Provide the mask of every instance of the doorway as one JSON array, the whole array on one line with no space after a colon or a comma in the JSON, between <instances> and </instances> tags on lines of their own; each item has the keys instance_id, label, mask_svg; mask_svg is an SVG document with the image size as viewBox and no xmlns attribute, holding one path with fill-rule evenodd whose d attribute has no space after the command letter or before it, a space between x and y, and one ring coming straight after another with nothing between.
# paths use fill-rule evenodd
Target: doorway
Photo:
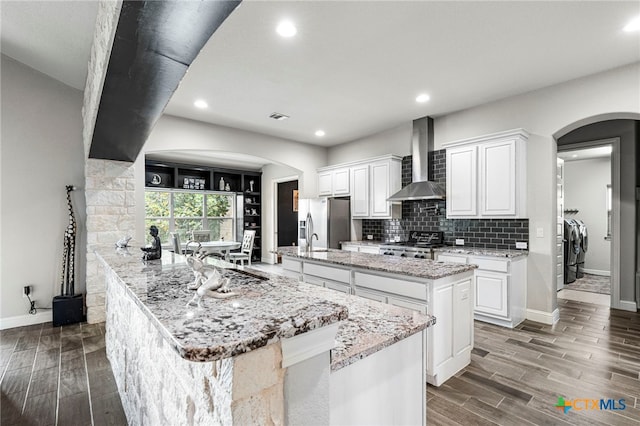
<instances>
[{"instance_id":1,"label":"doorway","mask_svg":"<svg viewBox=\"0 0 640 426\"><path fill-rule=\"evenodd\" d=\"M559 147L557 156L558 172L557 178L558 202L558 252L557 277L558 297L610 306L611 298L611 283L614 260L614 251L612 247L613 232L613 179L612 154L614 141L602 140Z\"/></svg>"},{"instance_id":2,"label":"doorway","mask_svg":"<svg viewBox=\"0 0 640 426\"><path fill-rule=\"evenodd\" d=\"M275 237L276 247L296 245L298 240L297 229L298 214L297 207L298 179L276 182Z\"/></svg>"}]
</instances>

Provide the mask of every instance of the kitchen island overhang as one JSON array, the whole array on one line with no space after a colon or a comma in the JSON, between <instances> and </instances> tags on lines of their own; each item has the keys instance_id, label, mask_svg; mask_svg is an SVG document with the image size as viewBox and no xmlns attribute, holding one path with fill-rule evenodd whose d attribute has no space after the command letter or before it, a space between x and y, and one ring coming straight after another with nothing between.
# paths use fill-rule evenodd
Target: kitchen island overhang
<instances>
[{"instance_id":1,"label":"kitchen island overhang","mask_svg":"<svg viewBox=\"0 0 640 426\"><path fill-rule=\"evenodd\" d=\"M353 347L352 337L338 331L341 324L349 323L348 312L364 311L364 316L353 315L363 321L367 309L385 311L381 316L392 317L401 327L363 336L369 344L348 355L361 359L370 357L373 363L395 350L425 337L423 331L434 319L404 309L390 310L374 302L344 299L346 305L333 301L313 287L284 277L224 269L223 274L248 276L242 285L237 280L233 291L239 295L228 299L206 299L203 308L187 308L186 304L194 293L186 287L194 277L184 262L184 256L164 252L164 260L142 264L138 258L117 254L110 246L96 249L107 285L107 351L130 424L183 423L243 424L249 422L293 423L302 416L327 424L340 422L341 418L331 414L329 378L336 369L351 368L356 361L334 362L330 350L341 338ZM419 395L414 395L410 416L403 419L420 421L426 414L424 388ZM422 377L413 377L423 369L421 364L404 377L415 383L424 382ZM294 343L309 337L315 342L316 352L305 353L310 345ZM309 382L326 385L306 388L308 392L290 393L286 389L299 389ZM291 342L297 349L297 361L291 364ZM211 260L218 267L230 265Z\"/></svg>"}]
</instances>

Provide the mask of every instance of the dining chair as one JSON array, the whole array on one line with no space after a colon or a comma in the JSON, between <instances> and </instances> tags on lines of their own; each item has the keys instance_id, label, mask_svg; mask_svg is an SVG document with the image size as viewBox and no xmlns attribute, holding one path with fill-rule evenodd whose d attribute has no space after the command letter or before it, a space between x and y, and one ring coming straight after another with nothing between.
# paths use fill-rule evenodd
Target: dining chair
<instances>
[{"instance_id":1,"label":"dining chair","mask_svg":"<svg viewBox=\"0 0 640 426\"><path fill-rule=\"evenodd\" d=\"M171 232L169 234L170 236L170 240L172 248L171 251L178 254L189 254L193 252L192 250L185 250L181 248L181 244L180 240L179 233L175 232Z\"/></svg>"},{"instance_id":2,"label":"dining chair","mask_svg":"<svg viewBox=\"0 0 640 426\"><path fill-rule=\"evenodd\" d=\"M193 230L192 232L191 230L192 239L193 241L202 242L211 241L211 235L210 230Z\"/></svg>"},{"instance_id":3,"label":"dining chair","mask_svg":"<svg viewBox=\"0 0 640 426\"><path fill-rule=\"evenodd\" d=\"M243 234L242 244L241 247L241 251L237 253L230 253L228 257L230 262L235 263L240 260L242 266L244 266L244 260L248 260L248 265L251 266L251 260L256 231L254 230L245 230Z\"/></svg>"}]
</instances>

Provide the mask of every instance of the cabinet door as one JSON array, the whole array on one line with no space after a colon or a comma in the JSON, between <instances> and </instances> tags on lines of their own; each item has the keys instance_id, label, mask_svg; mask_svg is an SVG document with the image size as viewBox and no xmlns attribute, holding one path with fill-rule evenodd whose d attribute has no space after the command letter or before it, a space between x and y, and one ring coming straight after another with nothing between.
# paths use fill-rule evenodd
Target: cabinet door
<instances>
[{"instance_id":1,"label":"cabinet door","mask_svg":"<svg viewBox=\"0 0 640 426\"><path fill-rule=\"evenodd\" d=\"M347 167L343 169L338 169L333 172L333 195L350 195L350 171Z\"/></svg>"},{"instance_id":2,"label":"cabinet door","mask_svg":"<svg viewBox=\"0 0 640 426\"><path fill-rule=\"evenodd\" d=\"M433 368L429 369L433 371L442 364L453 357L453 316L454 294L452 285L447 285L434 289L433 308L432 315L436 317L436 324L432 326L432 338L428 343L433 346L433 363L429 362Z\"/></svg>"},{"instance_id":3,"label":"cabinet door","mask_svg":"<svg viewBox=\"0 0 640 426\"><path fill-rule=\"evenodd\" d=\"M446 191L447 201L446 205L447 213L447 217L452 217L461 216L470 217L477 216L478 211L477 206L477 146L464 146L466 147L453 148L447 149L446 156Z\"/></svg>"},{"instance_id":4,"label":"cabinet door","mask_svg":"<svg viewBox=\"0 0 640 426\"><path fill-rule=\"evenodd\" d=\"M473 298L472 293L473 289L471 279L468 279L454 284L453 297L454 298L453 309L454 326L453 333L453 352L454 356L473 347L473 331L472 302Z\"/></svg>"},{"instance_id":5,"label":"cabinet door","mask_svg":"<svg viewBox=\"0 0 640 426\"><path fill-rule=\"evenodd\" d=\"M476 270L475 275L475 298L474 309L475 311L502 317L508 317L508 275L504 274L487 272Z\"/></svg>"},{"instance_id":6,"label":"cabinet door","mask_svg":"<svg viewBox=\"0 0 640 426\"><path fill-rule=\"evenodd\" d=\"M333 173L330 171L326 171L322 172L318 172L318 196L328 196L332 195L332 185Z\"/></svg>"},{"instance_id":7,"label":"cabinet door","mask_svg":"<svg viewBox=\"0 0 640 426\"><path fill-rule=\"evenodd\" d=\"M499 142L482 144L479 146L480 152L480 202L481 208L480 215L485 216L516 216L516 210L516 140L507 140Z\"/></svg>"},{"instance_id":8,"label":"cabinet door","mask_svg":"<svg viewBox=\"0 0 640 426\"><path fill-rule=\"evenodd\" d=\"M394 296L388 296L388 303L392 305L405 308L410 309L426 314L428 313L427 306L426 304L402 299Z\"/></svg>"},{"instance_id":9,"label":"cabinet door","mask_svg":"<svg viewBox=\"0 0 640 426\"><path fill-rule=\"evenodd\" d=\"M355 166L351 168L352 181L351 204L351 214L353 218L364 217L369 217L369 165L362 165L360 166Z\"/></svg>"},{"instance_id":10,"label":"cabinet door","mask_svg":"<svg viewBox=\"0 0 640 426\"><path fill-rule=\"evenodd\" d=\"M376 162L371 165L371 217L391 217L391 203L386 200L390 195L390 163L385 161L386 162Z\"/></svg>"}]
</instances>

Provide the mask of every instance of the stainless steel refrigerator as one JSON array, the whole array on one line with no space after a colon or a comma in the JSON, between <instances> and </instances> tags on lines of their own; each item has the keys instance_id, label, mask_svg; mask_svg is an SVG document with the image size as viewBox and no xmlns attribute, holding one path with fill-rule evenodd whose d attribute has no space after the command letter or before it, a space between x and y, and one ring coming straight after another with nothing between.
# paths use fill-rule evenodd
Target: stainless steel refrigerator
<instances>
[{"instance_id":1,"label":"stainless steel refrigerator","mask_svg":"<svg viewBox=\"0 0 640 426\"><path fill-rule=\"evenodd\" d=\"M298 244L302 247L306 247L306 237L308 233L313 233L317 234L318 238L313 240L313 248L340 248L340 241L350 241L350 200L347 198L319 198L315 199L300 199L298 203ZM313 224L313 229L309 230L309 223L307 219L309 213Z\"/></svg>"}]
</instances>

